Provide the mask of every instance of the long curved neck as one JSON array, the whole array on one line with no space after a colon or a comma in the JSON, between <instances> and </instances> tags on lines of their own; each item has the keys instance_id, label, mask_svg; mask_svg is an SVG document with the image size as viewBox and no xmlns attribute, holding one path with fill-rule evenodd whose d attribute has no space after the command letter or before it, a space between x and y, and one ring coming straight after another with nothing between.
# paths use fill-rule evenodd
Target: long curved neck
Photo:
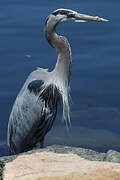
<instances>
[{"instance_id":1,"label":"long curved neck","mask_svg":"<svg viewBox=\"0 0 120 180\"><path fill-rule=\"evenodd\" d=\"M69 85L69 80L71 72L71 66L72 62L71 53L71 49L69 44L66 38L57 34L56 33L56 29L52 27L48 26L45 27L45 32L46 38L51 46L56 49L57 54L58 52L58 57L57 62L53 71L57 74L55 75L62 76L66 81L67 79L68 83Z\"/></svg>"}]
</instances>

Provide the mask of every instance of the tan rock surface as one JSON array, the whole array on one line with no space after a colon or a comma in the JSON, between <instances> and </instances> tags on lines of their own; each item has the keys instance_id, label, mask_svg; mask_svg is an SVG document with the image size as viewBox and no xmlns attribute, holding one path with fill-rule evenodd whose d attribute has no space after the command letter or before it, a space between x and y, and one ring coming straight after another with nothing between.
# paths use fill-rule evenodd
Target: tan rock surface
<instances>
[{"instance_id":1,"label":"tan rock surface","mask_svg":"<svg viewBox=\"0 0 120 180\"><path fill-rule=\"evenodd\" d=\"M120 180L120 164L116 163L101 162L93 161L89 161L82 158L76 155L72 154L58 154L50 152L39 152L41 153L36 153L28 155L23 155L19 156L13 161L9 163L7 163L4 169L3 176L3 180Z\"/></svg>"}]
</instances>

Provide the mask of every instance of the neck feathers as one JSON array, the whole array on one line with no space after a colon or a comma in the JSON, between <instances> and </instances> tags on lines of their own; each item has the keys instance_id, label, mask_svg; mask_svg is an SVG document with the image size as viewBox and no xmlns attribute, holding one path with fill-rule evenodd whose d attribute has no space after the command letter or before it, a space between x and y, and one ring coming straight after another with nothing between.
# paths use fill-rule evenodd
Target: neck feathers
<instances>
[{"instance_id":1,"label":"neck feathers","mask_svg":"<svg viewBox=\"0 0 120 180\"><path fill-rule=\"evenodd\" d=\"M58 57L56 65L54 70L58 71L58 72L62 73L67 76L69 82L69 79L71 72L72 59L71 54L71 49L68 41L65 37L61 36L56 33L56 28L57 24L58 23L54 24L48 19L45 26L45 34L46 38L51 46L56 49L56 51L58 55Z\"/></svg>"},{"instance_id":2,"label":"neck feathers","mask_svg":"<svg viewBox=\"0 0 120 180\"><path fill-rule=\"evenodd\" d=\"M52 78L48 79L50 84L50 82L56 85L59 90L60 90L62 98L63 104L63 117L66 121L68 119L70 123L70 119L69 98L69 81L71 72L72 60L71 53L71 49L67 39L65 37L61 36L56 33L56 27L58 23L52 23L55 22L48 18L45 25L45 32L46 38L51 46L56 49L58 56L57 62L53 71L52 72Z\"/></svg>"}]
</instances>

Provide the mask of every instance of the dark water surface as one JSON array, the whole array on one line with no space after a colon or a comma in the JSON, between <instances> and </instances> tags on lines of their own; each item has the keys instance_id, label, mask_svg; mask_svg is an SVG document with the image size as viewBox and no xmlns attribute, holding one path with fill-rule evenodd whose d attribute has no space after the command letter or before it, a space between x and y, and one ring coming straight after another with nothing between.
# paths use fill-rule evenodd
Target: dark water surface
<instances>
[{"instance_id":1,"label":"dark water surface","mask_svg":"<svg viewBox=\"0 0 120 180\"><path fill-rule=\"evenodd\" d=\"M9 116L14 100L28 75L32 71L38 67L53 69L56 61L57 56L54 50L48 44L44 35L44 25L46 17L52 10L63 7L68 8L91 15L97 15L109 19L110 23L97 23L93 22L83 23L71 23L61 24L57 29L58 33L65 35L68 39L71 45L72 50L73 64L71 82L71 94L72 98L71 109L71 116L72 126L69 131L66 129L65 124L61 119L60 114L58 117L51 132L47 136L46 141L46 145L55 144L63 144L72 145L80 147L88 147L100 151L105 151L111 148L119 150L120 142L120 22L119 10L120 8L120 1L105 0L98 1L90 0L70 0L52 1L46 0L42 1L38 0L0 0L0 156L7 154L7 148L6 144L7 134L7 125Z\"/></svg>"}]
</instances>

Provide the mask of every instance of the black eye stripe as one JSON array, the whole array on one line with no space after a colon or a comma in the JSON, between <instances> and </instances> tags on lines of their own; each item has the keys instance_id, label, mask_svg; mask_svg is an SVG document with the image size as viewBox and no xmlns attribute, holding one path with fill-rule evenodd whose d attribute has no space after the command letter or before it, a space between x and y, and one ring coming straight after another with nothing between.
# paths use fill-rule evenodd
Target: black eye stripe
<instances>
[{"instance_id":1,"label":"black eye stripe","mask_svg":"<svg viewBox=\"0 0 120 180\"><path fill-rule=\"evenodd\" d=\"M73 15L75 14L70 13L66 15L70 18L75 16Z\"/></svg>"},{"instance_id":2,"label":"black eye stripe","mask_svg":"<svg viewBox=\"0 0 120 180\"><path fill-rule=\"evenodd\" d=\"M52 13L52 14L56 16L57 15L59 14L64 15L68 15L69 13L69 11L65 10L59 10Z\"/></svg>"},{"instance_id":3,"label":"black eye stripe","mask_svg":"<svg viewBox=\"0 0 120 180\"><path fill-rule=\"evenodd\" d=\"M65 15L69 18L75 17L73 16L75 15L71 12L66 10L59 10L54 12L51 14L57 16L58 14ZM45 25L46 25L49 18L49 15L46 20Z\"/></svg>"}]
</instances>

